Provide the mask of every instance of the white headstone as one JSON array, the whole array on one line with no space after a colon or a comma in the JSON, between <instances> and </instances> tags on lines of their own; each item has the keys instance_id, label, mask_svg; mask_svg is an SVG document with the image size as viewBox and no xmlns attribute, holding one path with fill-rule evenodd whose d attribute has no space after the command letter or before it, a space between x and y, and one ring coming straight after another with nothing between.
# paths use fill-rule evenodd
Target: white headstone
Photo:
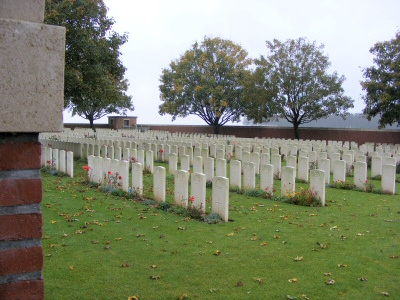
<instances>
[{"instance_id":1,"label":"white headstone","mask_svg":"<svg viewBox=\"0 0 400 300\"><path fill-rule=\"evenodd\" d=\"M146 150L146 164L145 166L146 170L152 174L153 174L154 170L154 152L150 150Z\"/></svg>"},{"instance_id":2,"label":"white headstone","mask_svg":"<svg viewBox=\"0 0 400 300\"><path fill-rule=\"evenodd\" d=\"M216 158L216 176L224 177L228 177L226 175L227 170L226 161L227 160L223 159L218 158L217 160Z\"/></svg>"},{"instance_id":3,"label":"white headstone","mask_svg":"<svg viewBox=\"0 0 400 300\"><path fill-rule=\"evenodd\" d=\"M281 178L281 155L277 154L272 154L271 157L271 163L274 167L274 178ZM273 148L270 149L273 150Z\"/></svg>"},{"instance_id":4,"label":"white headstone","mask_svg":"<svg viewBox=\"0 0 400 300\"><path fill-rule=\"evenodd\" d=\"M187 207L188 203L188 188L189 172L185 170L177 170L175 174L174 195L174 201L175 205L180 206Z\"/></svg>"},{"instance_id":5,"label":"white headstone","mask_svg":"<svg viewBox=\"0 0 400 300\"><path fill-rule=\"evenodd\" d=\"M140 163L132 163L132 191L140 196L142 196L143 190L143 165Z\"/></svg>"},{"instance_id":6,"label":"white headstone","mask_svg":"<svg viewBox=\"0 0 400 300\"><path fill-rule=\"evenodd\" d=\"M178 155L175 153L170 153L169 156L169 173L174 175L177 169Z\"/></svg>"},{"instance_id":7,"label":"white headstone","mask_svg":"<svg viewBox=\"0 0 400 300\"><path fill-rule=\"evenodd\" d=\"M194 200L191 205L204 212L205 212L206 208L206 178L205 174L194 172L191 177L191 197L194 197Z\"/></svg>"},{"instance_id":8,"label":"white headstone","mask_svg":"<svg viewBox=\"0 0 400 300\"><path fill-rule=\"evenodd\" d=\"M245 190L254 189L255 187L255 164L252 162L244 162L243 165L243 185Z\"/></svg>"},{"instance_id":9,"label":"white headstone","mask_svg":"<svg viewBox=\"0 0 400 300\"><path fill-rule=\"evenodd\" d=\"M395 182L396 176L396 165L388 164L384 165L383 164L382 171L382 180L381 178L382 190L385 194L386 193L394 195L396 192L396 186Z\"/></svg>"},{"instance_id":10,"label":"white headstone","mask_svg":"<svg viewBox=\"0 0 400 300\"><path fill-rule=\"evenodd\" d=\"M193 158L193 172L199 173L203 173L203 158L200 156L196 156L194 157Z\"/></svg>"},{"instance_id":11,"label":"white headstone","mask_svg":"<svg viewBox=\"0 0 400 300\"><path fill-rule=\"evenodd\" d=\"M325 174L326 174L323 170L317 169L315 169L310 171L310 189L316 198L317 198L321 201L321 205L325 207Z\"/></svg>"},{"instance_id":12,"label":"white headstone","mask_svg":"<svg viewBox=\"0 0 400 300\"><path fill-rule=\"evenodd\" d=\"M153 188L154 194L154 200L158 202L165 202L166 198L166 170L165 168L161 166L157 166L154 170Z\"/></svg>"},{"instance_id":13,"label":"white headstone","mask_svg":"<svg viewBox=\"0 0 400 300\"><path fill-rule=\"evenodd\" d=\"M298 158L298 179L303 181L308 182L309 176L309 162L308 157L300 156Z\"/></svg>"},{"instance_id":14,"label":"white headstone","mask_svg":"<svg viewBox=\"0 0 400 300\"><path fill-rule=\"evenodd\" d=\"M210 157L206 157L204 160L204 172L206 176L206 181L212 181L212 180L214 176L214 158Z\"/></svg>"},{"instance_id":15,"label":"white headstone","mask_svg":"<svg viewBox=\"0 0 400 300\"><path fill-rule=\"evenodd\" d=\"M260 189L267 192L272 194L274 187L274 166L270 164L262 164L260 168Z\"/></svg>"},{"instance_id":16,"label":"white headstone","mask_svg":"<svg viewBox=\"0 0 400 300\"><path fill-rule=\"evenodd\" d=\"M212 187L212 212L219 214L224 221L228 223L229 213L229 179L224 177L217 176L213 178Z\"/></svg>"},{"instance_id":17,"label":"white headstone","mask_svg":"<svg viewBox=\"0 0 400 300\"><path fill-rule=\"evenodd\" d=\"M67 171L67 173L72 179L74 175L74 171L73 156L73 152L71 151L67 151L67 167L66 165Z\"/></svg>"},{"instance_id":18,"label":"white headstone","mask_svg":"<svg viewBox=\"0 0 400 300\"><path fill-rule=\"evenodd\" d=\"M367 164L366 162L362 162L356 161L354 164L354 185L359 189L364 190L366 189L367 179Z\"/></svg>"},{"instance_id":19,"label":"white headstone","mask_svg":"<svg viewBox=\"0 0 400 300\"><path fill-rule=\"evenodd\" d=\"M323 158L319 160L319 169L325 172L325 182L326 184L330 184L330 160L328 159L323 159Z\"/></svg>"},{"instance_id":20,"label":"white headstone","mask_svg":"<svg viewBox=\"0 0 400 300\"><path fill-rule=\"evenodd\" d=\"M346 162L343 160L336 160L334 165L333 176L333 181L335 182L342 181L340 182L345 182L346 176Z\"/></svg>"},{"instance_id":21,"label":"white headstone","mask_svg":"<svg viewBox=\"0 0 400 300\"><path fill-rule=\"evenodd\" d=\"M182 170L189 171L190 169L190 159L189 155L184 154L180 156L180 169Z\"/></svg>"},{"instance_id":22,"label":"white headstone","mask_svg":"<svg viewBox=\"0 0 400 300\"><path fill-rule=\"evenodd\" d=\"M372 156L371 159L371 177L376 177L374 176L382 175L382 157L378 156Z\"/></svg>"},{"instance_id":23,"label":"white headstone","mask_svg":"<svg viewBox=\"0 0 400 300\"><path fill-rule=\"evenodd\" d=\"M295 168L286 166L282 167L281 182L281 196L284 196L288 194L291 195L295 190L295 175L296 173Z\"/></svg>"},{"instance_id":24,"label":"white headstone","mask_svg":"<svg viewBox=\"0 0 400 300\"><path fill-rule=\"evenodd\" d=\"M230 185L238 188L240 191L242 183L241 170L241 161L237 160L232 160L230 164Z\"/></svg>"}]
</instances>

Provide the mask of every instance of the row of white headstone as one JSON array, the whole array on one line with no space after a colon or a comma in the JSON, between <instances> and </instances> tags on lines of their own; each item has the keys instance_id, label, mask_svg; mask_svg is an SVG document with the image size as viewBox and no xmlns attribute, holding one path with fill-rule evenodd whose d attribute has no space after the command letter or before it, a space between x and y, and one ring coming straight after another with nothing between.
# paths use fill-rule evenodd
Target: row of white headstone
<instances>
[{"instance_id":1,"label":"row of white headstone","mask_svg":"<svg viewBox=\"0 0 400 300\"><path fill-rule=\"evenodd\" d=\"M65 173L71 177L74 177L74 160L73 162L74 155L72 151L68 151L43 147L41 157L41 163L42 167L48 167L53 170L58 171L62 173Z\"/></svg>"},{"instance_id":2,"label":"row of white headstone","mask_svg":"<svg viewBox=\"0 0 400 300\"><path fill-rule=\"evenodd\" d=\"M143 164L136 162L132 163L132 177L131 186L129 186L129 162L127 161L92 156L88 156L89 173L88 174L90 181L100 184L107 184L110 176L119 180L121 189L128 191L132 188L132 192L136 193L141 196L143 193ZM192 205L204 212L206 208L206 181L205 174L194 172L192 174L186 170L176 170L175 174L174 195L174 205L185 207ZM221 176L215 176L212 180L213 184L212 193L212 212L219 214L224 221L228 222L229 196L229 179ZM154 168L153 183L154 200L161 202L166 202L166 168L159 166ZM191 194L189 195L189 177L191 181Z\"/></svg>"}]
</instances>

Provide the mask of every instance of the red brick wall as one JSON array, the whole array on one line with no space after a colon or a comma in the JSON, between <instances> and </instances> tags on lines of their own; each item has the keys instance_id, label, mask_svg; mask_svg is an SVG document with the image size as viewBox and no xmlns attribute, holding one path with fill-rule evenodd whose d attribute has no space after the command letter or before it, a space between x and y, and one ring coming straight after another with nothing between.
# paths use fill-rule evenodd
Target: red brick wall
<instances>
[{"instance_id":1,"label":"red brick wall","mask_svg":"<svg viewBox=\"0 0 400 300\"><path fill-rule=\"evenodd\" d=\"M340 129L318 128L300 128L300 138L306 140L328 140L356 142L359 144L363 144L368 142L375 143L385 143L400 144L400 130L378 130L356 129ZM226 135L233 135L237 137L241 137L252 138L256 137L261 138L273 138L294 139L294 132L292 128L274 127L250 126L222 126L219 133ZM193 125L143 125L150 127L151 130L160 130L172 132L182 132L195 133L212 134L213 130L211 126Z\"/></svg>"},{"instance_id":2,"label":"red brick wall","mask_svg":"<svg viewBox=\"0 0 400 300\"><path fill-rule=\"evenodd\" d=\"M41 243L42 231L42 216L40 208L40 203L42 199L42 184L40 176L40 163L41 149L37 133L23 133L19 134L5 133L0 133L0 299L30 299L35 300L44 299L44 285L42 276L43 260L43 251Z\"/></svg>"}]
</instances>

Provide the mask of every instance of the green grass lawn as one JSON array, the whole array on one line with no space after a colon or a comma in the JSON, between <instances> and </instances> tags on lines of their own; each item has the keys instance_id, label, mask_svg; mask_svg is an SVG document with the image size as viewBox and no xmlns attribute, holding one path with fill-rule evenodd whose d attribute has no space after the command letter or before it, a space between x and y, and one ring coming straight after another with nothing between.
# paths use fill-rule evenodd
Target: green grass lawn
<instances>
[{"instance_id":1,"label":"green grass lawn","mask_svg":"<svg viewBox=\"0 0 400 300\"><path fill-rule=\"evenodd\" d=\"M138 299L382 299L387 297L383 293L389 293L389 299L400 299L400 224L400 197L328 188L327 189L327 207L302 207L231 192L230 199L229 222L210 225L122 198L106 194L81 183L83 162L75 161L75 178L51 176L42 172L44 191L42 205L44 227L43 244L45 255L44 275L46 299L126 299L135 295ZM144 175L144 193L146 197L152 197L152 176ZM173 191L170 185L166 200L172 203ZM298 188L308 186L303 184L296 184ZM379 186L380 181L372 181ZM206 192L211 196L211 188Z\"/></svg>"}]
</instances>

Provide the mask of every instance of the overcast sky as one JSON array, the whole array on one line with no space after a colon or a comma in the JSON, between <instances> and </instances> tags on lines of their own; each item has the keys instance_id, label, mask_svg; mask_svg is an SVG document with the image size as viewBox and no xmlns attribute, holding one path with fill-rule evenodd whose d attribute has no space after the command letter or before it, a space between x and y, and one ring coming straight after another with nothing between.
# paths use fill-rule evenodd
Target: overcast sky
<instances>
[{"instance_id":1,"label":"overcast sky","mask_svg":"<svg viewBox=\"0 0 400 300\"><path fill-rule=\"evenodd\" d=\"M195 116L179 118L172 123L169 115L162 116L158 115L158 107L161 103L159 95L159 79L163 68L167 68L170 62L178 58L197 41L201 42L205 36L229 39L243 47L249 53L249 57L256 58L267 53L265 42L275 38L281 41L306 37L310 42L316 41L317 45L325 44L324 53L328 55L332 72L336 70L339 76L343 75L347 78L343 86L346 94L355 100L355 108L349 112L361 112L364 106L361 96L363 92L359 82L363 79L361 68L371 66L373 57L368 51L376 42L390 40L400 28L400 0L394 0L231 0L103 0L109 9L108 15L116 20L113 30L121 34L125 32L129 33L128 42L121 48L122 54L121 59L127 69L126 76L130 84L128 94L131 95L135 110L127 114L131 116L138 116L138 124L205 124L201 119ZM64 122L88 122L80 117L71 117L71 113L64 111ZM106 123L108 117L104 117L94 123Z\"/></svg>"}]
</instances>

